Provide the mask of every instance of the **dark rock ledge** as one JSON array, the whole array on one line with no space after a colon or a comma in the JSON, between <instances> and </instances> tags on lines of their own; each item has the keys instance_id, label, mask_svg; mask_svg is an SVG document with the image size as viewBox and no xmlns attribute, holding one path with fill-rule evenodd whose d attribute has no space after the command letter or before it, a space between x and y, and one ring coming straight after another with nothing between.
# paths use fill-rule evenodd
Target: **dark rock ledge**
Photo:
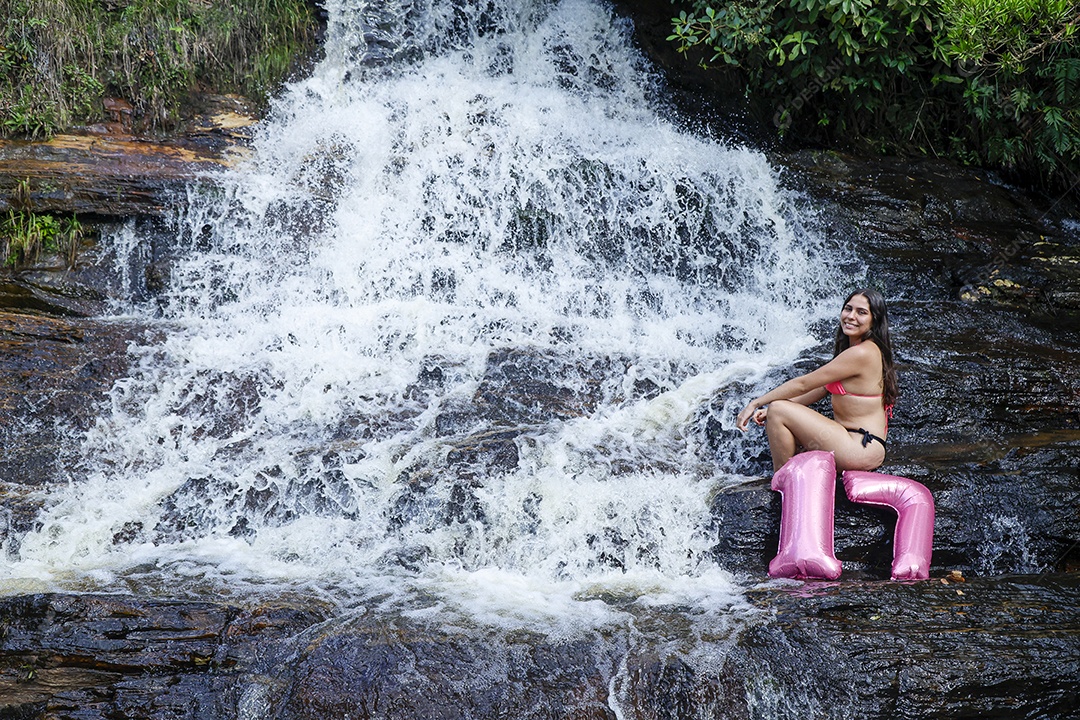
<instances>
[{"instance_id":1,"label":"dark rock ledge","mask_svg":"<svg viewBox=\"0 0 1080 720\"><path fill-rule=\"evenodd\" d=\"M634 630L619 626L560 639L534 632L432 627L406 617L357 611L332 619L328 608L279 605L245 608L213 603L173 603L122 596L38 595L0 599L0 717L63 720L98 718L278 718L282 720L326 720L330 718L618 718L717 718L798 717L833 718L1077 717L1080 665L1080 579L1074 574L914 583L846 582L768 587L751 591L750 600L761 611L736 632L720 627L704 630L684 608L622 608L634 616Z\"/></svg>"},{"instance_id":2,"label":"dark rock ledge","mask_svg":"<svg viewBox=\"0 0 1080 720\"><path fill-rule=\"evenodd\" d=\"M204 111L186 122L182 133L160 138L94 133L58 135L47 142L0 140L0 214L8 211L17 183L29 182L33 211L41 213L56 213L109 218L125 218L137 216L159 216L171 211L178 199L178 194L197 173L214 171L234 163L245 155L249 132L256 119L241 99L223 96L206 98Z\"/></svg>"},{"instance_id":3,"label":"dark rock ledge","mask_svg":"<svg viewBox=\"0 0 1080 720\"><path fill-rule=\"evenodd\" d=\"M323 619L318 610L265 607L246 612L226 605L193 602L173 603L117 596L79 595L34 595L3 599L0 608L0 718L167 718L237 718L239 700L237 673L253 666L265 648L292 636Z\"/></svg>"}]
</instances>

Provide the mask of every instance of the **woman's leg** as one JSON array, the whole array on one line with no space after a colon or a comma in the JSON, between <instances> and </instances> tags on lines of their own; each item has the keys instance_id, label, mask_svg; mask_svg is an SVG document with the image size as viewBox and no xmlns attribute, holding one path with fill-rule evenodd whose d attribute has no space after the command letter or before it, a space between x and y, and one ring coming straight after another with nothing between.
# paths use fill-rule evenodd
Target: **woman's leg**
<instances>
[{"instance_id":1,"label":"woman's leg","mask_svg":"<svg viewBox=\"0 0 1080 720\"><path fill-rule=\"evenodd\" d=\"M842 425L801 404L783 400L770 403L766 420L766 428L775 471L779 470L799 449L832 451L835 455L837 468L841 470L874 470L884 461L884 450L876 443L863 447L858 436L848 432Z\"/></svg>"}]
</instances>

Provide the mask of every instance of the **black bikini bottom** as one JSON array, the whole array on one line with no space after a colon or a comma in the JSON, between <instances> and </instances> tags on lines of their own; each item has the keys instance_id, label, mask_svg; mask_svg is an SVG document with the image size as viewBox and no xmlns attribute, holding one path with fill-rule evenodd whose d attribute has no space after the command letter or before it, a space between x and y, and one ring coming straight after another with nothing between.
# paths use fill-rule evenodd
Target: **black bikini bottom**
<instances>
[{"instance_id":1,"label":"black bikini bottom","mask_svg":"<svg viewBox=\"0 0 1080 720\"><path fill-rule=\"evenodd\" d=\"M880 443L883 448L887 450L886 441L882 438L873 434L862 428L855 429L845 428L852 433L861 433L863 437L861 445L864 447L868 446L871 441L876 441Z\"/></svg>"}]
</instances>

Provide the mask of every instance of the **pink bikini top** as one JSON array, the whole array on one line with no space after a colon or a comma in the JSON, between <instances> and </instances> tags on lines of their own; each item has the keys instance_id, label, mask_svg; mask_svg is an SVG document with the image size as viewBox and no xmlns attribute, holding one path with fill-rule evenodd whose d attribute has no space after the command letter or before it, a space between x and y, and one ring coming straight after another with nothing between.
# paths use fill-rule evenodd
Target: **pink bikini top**
<instances>
[{"instance_id":1,"label":"pink bikini top","mask_svg":"<svg viewBox=\"0 0 1080 720\"><path fill-rule=\"evenodd\" d=\"M841 381L837 381L825 385L826 391L834 395L850 395L856 397L882 398L884 394L879 394L871 395L855 393L850 392L845 389ZM892 417L893 405L888 405L884 407L886 418L886 432L888 425L888 419Z\"/></svg>"}]
</instances>

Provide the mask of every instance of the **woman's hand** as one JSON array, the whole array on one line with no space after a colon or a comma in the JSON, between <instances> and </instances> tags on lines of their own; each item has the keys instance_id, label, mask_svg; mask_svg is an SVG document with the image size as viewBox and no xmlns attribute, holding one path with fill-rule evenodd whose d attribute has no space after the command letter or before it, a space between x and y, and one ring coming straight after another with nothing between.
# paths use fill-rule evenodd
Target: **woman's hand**
<instances>
[{"instance_id":1,"label":"woman's hand","mask_svg":"<svg viewBox=\"0 0 1080 720\"><path fill-rule=\"evenodd\" d=\"M739 430L745 432L748 428L748 423L752 420L758 425L764 425L767 414L767 407L759 407L756 399L749 402L746 406L738 415L736 425Z\"/></svg>"}]
</instances>

